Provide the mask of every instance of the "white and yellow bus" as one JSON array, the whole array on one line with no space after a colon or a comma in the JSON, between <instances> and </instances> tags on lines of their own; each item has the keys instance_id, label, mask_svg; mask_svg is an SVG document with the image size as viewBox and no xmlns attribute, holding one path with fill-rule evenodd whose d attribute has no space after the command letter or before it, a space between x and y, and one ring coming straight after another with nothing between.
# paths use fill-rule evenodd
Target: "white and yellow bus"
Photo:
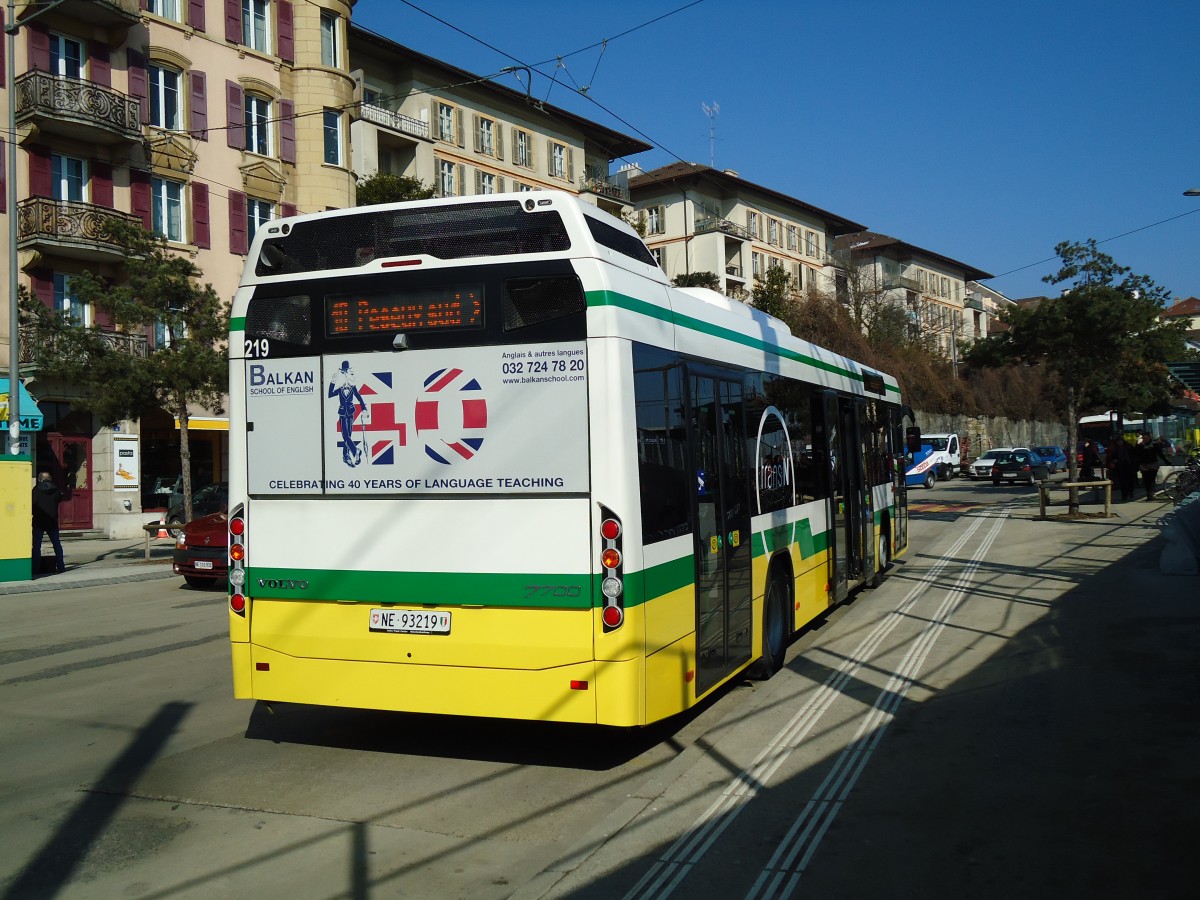
<instances>
[{"instance_id":1,"label":"white and yellow bus","mask_svg":"<svg viewBox=\"0 0 1200 900\"><path fill-rule=\"evenodd\" d=\"M863 583L875 581L907 544L902 409L896 380L792 336L784 323L709 290L672 288L636 233L622 222L564 192L527 192L357 208L273 221L259 228L234 305L230 358L230 622L234 692L240 698L401 711L639 726L682 712L748 668L765 678L780 668L790 635Z\"/></svg>"}]
</instances>

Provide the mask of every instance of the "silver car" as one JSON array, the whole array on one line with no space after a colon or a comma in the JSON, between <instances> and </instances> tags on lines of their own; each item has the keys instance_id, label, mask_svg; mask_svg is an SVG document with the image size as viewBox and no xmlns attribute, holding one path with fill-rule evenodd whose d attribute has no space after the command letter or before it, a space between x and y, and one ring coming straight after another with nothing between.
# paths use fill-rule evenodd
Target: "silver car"
<instances>
[{"instance_id":1,"label":"silver car","mask_svg":"<svg viewBox=\"0 0 1200 900\"><path fill-rule=\"evenodd\" d=\"M973 479L990 479L993 465L999 457L1011 452L1015 448L1002 447L991 449L975 460L971 462L967 468L969 477Z\"/></svg>"}]
</instances>

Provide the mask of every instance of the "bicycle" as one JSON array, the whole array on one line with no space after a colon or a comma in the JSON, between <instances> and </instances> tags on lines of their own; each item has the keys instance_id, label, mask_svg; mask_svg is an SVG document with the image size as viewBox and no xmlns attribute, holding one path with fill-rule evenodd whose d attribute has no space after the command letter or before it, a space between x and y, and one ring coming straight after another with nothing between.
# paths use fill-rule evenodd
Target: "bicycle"
<instances>
[{"instance_id":1,"label":"bicycle","mask_svg":"<svg viewBox=\"0 0 1200 900\"><path fill-rule=\"evenodd\" d=\"M1192 457L1185 466L1171 473L1165 480L1161 493L1167 497L1176 505L1185 498L1200 490L1200 458Z\"/></svg>"}]
</instances>

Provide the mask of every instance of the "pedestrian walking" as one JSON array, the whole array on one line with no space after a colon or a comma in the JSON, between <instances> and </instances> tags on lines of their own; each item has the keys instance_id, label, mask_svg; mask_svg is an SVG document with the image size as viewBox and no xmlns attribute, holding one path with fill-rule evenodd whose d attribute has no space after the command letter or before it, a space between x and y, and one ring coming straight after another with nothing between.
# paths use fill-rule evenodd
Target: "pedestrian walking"
<instances>
[{"instance_id":1,"label":"pedestrian walking","mask_svg":"<svg viewBox=\"0 0 1200 900\"><path fill-rule=\"evenodd\" d=\"M64 555L59 532L59 504L62 499L62 491L53 483L49 472L42 471L32 491L32 506L33 536L31 562L36 572L40 570L41 548L44 536L48 535L54 549L56 563L55 568L58 573L65 571Z\"/></svg>"},{"instance_id":2,"label":"pedestrian walking","mask_svg":"<svg viewBox=\"0 0 1200 900\"><path fill-rule=\"evenodd\" d=\"M1128 501L1133 499L1137 476L1137 467L1134 461L1131 445L1120 436L1114 436L1109 442L1107 452L1107 465L1111 480L1116 484L1122 501Z\"/></svg>"},{"instance_id":3,"label":"pedestrian walking","mask_svg":"<svg viewBox=\"0 0 1200 900\"><path fill-rule=\"evenodd\" d=\"M1146 494L1146 500L1152 500L1156 492L1156 486L1157 476L1160 464L1169 465L1160 445L1151 441L1149 433L1141 432L1138 438L1138 442L1134 449L1134 457Z\"/></svg>"},{"instance_id":4,"label":"pedestrian walking","mask_svg":"<svg viewBox=\"0 0 1200 900\"><path fill-rule=\"evenodd\" d=\"M1094 442L1089 438L1084 440L1082 451L1081 470L1081 481L1093 481L1096 479L1095 470L1101 463L1101 458Z\"/></svg>"}]
</instances>

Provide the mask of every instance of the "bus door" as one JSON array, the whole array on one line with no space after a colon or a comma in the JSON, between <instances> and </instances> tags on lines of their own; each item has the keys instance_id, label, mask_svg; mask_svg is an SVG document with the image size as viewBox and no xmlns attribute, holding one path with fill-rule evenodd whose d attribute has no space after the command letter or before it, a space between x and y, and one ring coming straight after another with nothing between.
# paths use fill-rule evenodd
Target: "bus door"
<instances>
[{"instance_id":1,"label":"bus door","mask_svg":"<svg viewBox=\"0 0 1200 900\"><path fill-rule=\"evenodd\" d=\"M874 525L875 513L871 485L872 481L867 463L868 430L870 426L868 422L866 400L858 399L846 403L843 408L844 416L848 411L850 418L845 430L847 435L852 435L855 451L853 455L855 496L859 502L857 509L857 520L859 524L856 534L860 540L858 558L861 564L857 573L863 578L875 572L877 549L877 542L874 538Z\"/></svg>"},{"instance_id":2,"label":"bus door","mask_svg":"<svg viewBox=\"0 0 1200 900\"><path fill-rule=\"evenodd\" d=\"M830 568L829 575L831 599L836 602L846 598L851 580L860 580L864 572L865 521L866 505L864 500L865 482L861 458L861 448L852 400L828 391L823 397L823 407L829 476L828 520L830 524Z\"/></svg>"},{"instance_id":3,"label":"bus door","mask_svg":"<svg viewBox=\"0 0 1200 900\"><path fill-rule=\"evenodd\" d=\"M908 519L907 486L905 474L907 469L905 433L903 424L904 414L900 408L889 409L888 452L891 463L893 494L892 522L893 552L898 553L908 545Z\"/></svg>"},{"instance_id":4,"label":"bus door","mask_svg":"<svg viewBox=\"0 0 1200 900\"><path fill-rule=\"evenodd\" d=\"M743 391L741 382L692 372L689 379L692 414L693 467L696 473L695 500L695 523L697 671L696 690L698 695L750 658L752 618L750 515L748 500L747 463L744 450Z\"/></svg>"}]
</instances>

